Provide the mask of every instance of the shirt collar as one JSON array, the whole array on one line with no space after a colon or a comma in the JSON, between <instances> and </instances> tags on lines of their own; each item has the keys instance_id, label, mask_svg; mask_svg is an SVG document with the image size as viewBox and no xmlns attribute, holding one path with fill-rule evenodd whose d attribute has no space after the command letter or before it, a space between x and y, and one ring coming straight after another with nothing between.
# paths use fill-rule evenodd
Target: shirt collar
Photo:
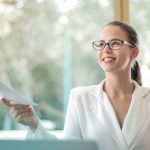
<instances>
[{"instance_id":1,"label":"shirt collar","mask_svg":"<svg viewBox=\"0 0 150 150\"><path fill-rule=\"evenodd\" d=\"M133 83L135 87L134 92L135 90L140 92L142 95L143 96L144 96L148 93L150 92L150 89L145 87L140 86L135 80L132 80ZM98 83L97 91L97 95L102 94L104 92L103 87L106 80L107 79L105 79L101 81L99 85ZM141 92L141 90L142 90L142 91Z\"/></svg>"}]
</instances>

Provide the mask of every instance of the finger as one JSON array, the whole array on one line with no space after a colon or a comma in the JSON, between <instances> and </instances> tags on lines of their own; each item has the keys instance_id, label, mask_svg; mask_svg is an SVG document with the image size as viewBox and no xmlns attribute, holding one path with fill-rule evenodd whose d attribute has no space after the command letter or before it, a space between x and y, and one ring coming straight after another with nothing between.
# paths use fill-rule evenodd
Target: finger
<instances>
[{"instance_id":1,"label":"finger","mask_svg":"<svg viewBox=\"0 0 150 150\"><path fill-rule=\"evenodd\" d=\"M21 104L12 103L12 107L14 107L16 109L25 109L29 107L33 107L31 105L27 105Z\"/></svg>"},{"instance_id":2,"label":"finger","mask_svg":"<svg viewBox=\"0 0 150 150\"><path fill-rule=\"evenodd\" d=\"M10 101L4 98L3 99L2 97L1 102L7 106L7 107L11 107L12 106Z\"/></svg>"},{"instance_id":3,"label":"finger","mask_svg":"<svg viewBox=\"0 0 150 150\"><path fill-rule=\"evenodd\" d=\"M38 121L33 112L34 111L31 112L24 112L18 115L14 118L12 118L16 121L28 126L34 126L35 129L37 127L37 123Z\"/></svg>"},{"instance_id":4,"label":"finger","mask_svg":"<svg viewBox=\"0 0 150 150\"><path fill-rule=\"evenodd\" d=\"M12 107L9 112L12 117L15 118L16 118L24 113L28 112L28 113L32 112L32 107L30 106L26 106L28 105L24 106L16 105Z\"/></svg>"},{"instance_id":5,"label":"finger","mask_svg":"<svg viewBox=\"0 0 150 150\"><path fill-rule=\"evenodd\" d=\"M27 123L32 122L32 119L26 119L33 115L33 114L28 112L24 112L18 115L14 118L16 120L14 121L20 122L24 124L24 119L25 120L27 120L25 122L29 122Z\"/></svg>"}]
</instances>

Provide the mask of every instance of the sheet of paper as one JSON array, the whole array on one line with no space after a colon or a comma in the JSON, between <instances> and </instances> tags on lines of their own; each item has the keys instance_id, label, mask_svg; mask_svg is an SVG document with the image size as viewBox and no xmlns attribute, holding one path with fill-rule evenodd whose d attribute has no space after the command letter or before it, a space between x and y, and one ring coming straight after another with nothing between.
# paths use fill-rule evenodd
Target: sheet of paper
<instances>
[{"instance_id":1,"label":"sheet of paper","mask_svg":"<svg viewBox=\"0 0 150 150\"><path fill-rule=\"evenodd\" d=\"M10 88L1 82L0 83L0 97L4 98L11 101L19 104L31 105L35 106L33 105L38 105L35 103L31 100L27 98L26 98L22 95L16 91L14 89Z\"/></svg>"}]
</instances>

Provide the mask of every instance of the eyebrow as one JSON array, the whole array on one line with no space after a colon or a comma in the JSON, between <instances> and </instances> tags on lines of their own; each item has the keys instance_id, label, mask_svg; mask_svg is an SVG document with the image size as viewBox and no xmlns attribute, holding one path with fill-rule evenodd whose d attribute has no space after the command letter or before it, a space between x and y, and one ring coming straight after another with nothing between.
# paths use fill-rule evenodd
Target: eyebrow
<instances>
[{"instance_id":1,"label":"eyebrow","mask_svg":"<svg viewBox=\"0 0 150 150\"><path fill-rule=\"evenodd\" d=\"M114 40L118 40L125 41L123 40L118 38L115 38L111 39L107 42ZM104 42L106 41L104 40L98 40Z\"/></svg>"},{"instance_id":2,"label":"eyebrow","mask_svg":"<svg viewBox=\"0 0 150 150\"><path fill-rule=\"evenodd\" d=\"M124 41L124 40L117 38L115 38L108 41L116 40L119 40Z\"/></svg>"}]
</instances>

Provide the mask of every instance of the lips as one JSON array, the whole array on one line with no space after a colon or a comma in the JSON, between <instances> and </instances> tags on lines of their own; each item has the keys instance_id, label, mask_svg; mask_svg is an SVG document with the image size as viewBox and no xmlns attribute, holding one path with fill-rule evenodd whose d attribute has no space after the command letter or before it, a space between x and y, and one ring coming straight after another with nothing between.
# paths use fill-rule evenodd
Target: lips
<instances>
[{"instance_id":1,"label":"lips","mask_svg":"<svg viewBox=\"0 0 150 150\"><path fill-rule=\"evenodd\" d=\"M114 61L116 59L113 57L105 57L101 60L104 61L106 63L110 63Z\"/></svg>"}]
</instances>

